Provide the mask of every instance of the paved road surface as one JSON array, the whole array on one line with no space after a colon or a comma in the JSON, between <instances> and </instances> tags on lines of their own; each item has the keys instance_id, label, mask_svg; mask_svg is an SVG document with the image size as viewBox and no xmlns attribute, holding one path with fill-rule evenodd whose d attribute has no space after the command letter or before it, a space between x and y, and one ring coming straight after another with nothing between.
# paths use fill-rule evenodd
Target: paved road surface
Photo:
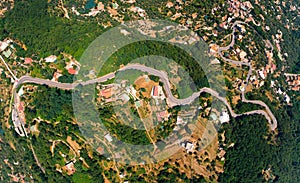
<instances>
[{"instance_id":1,"label":"paved road surface","mask_svg":"<svg viewBox=\"0 0 300 183\"><path fill-rule=\"evenodd\" d=\"M232 27L233 28L232 35L232 39L230 44L224 47L220 47L218 50L218 53L223 60L227 62L238 65L245 65L249 67L249 71L247 75L245 88L246 88L248 83L249 83L249 79L252 74L252 67L251 63L239 61L228 59L223 56L222 51L224 51L228 50L234 46L235 42L235 37L234 33L236 29L235 25L236 26L238 24L245 24L248 26L250 26L246 23L241 21L235 21ZM248 100L245 98L245 94L244 91L240 91L242 92L242 102L256 104L263 106L266 110L268 115L269 115L269 118L266 117L269 121L271 129L274 130L277 128L277 120L270 109L264 102L256 100ZM272 51L273 50L273 46L269 43L268 43L271 47ZM270 123L270 118L271 118L271 122ZM260 114L262 113L258 113L256 114Z\"/></svg>"},{"instance_id":2,"label":"paved road surface","mask_svg":"<svg viewBox=\"0 0 300 183\"><path fill-rule=\"evenodd\" d=\"M167 75L165 72L161 71L148 67L138 64L130 64L118 70L120 71L131 70L129 69L139 70L159 77L164 84L164 88L166 92L168 105L171 107L181 105L185 105L189 104L199 97L203 92L208 93L222 101L228 108L232 116L235 117L243 115L259 114L264 115L270 124L271 129L274 130L277 128L277 121L275 117L269 108L264 102L256 100L248 100L245 98L244 91L242 91L242 101L248 103L257 104L265 107L266 111L262 110L257 110L251 111L241 114L237 114L233 111L226 98L221 96L215 91L209 88L202 88L199 92L193 93L190 97L183 99L178 99L173 96L171 90L171 86ZM104 76L86 81L81 82L69 83L62 83L45 79L36 78L29 76L23 76L18 80L9 68L2 57L0 56L1 59L7 67L16 81L14 85L13 95L17 98L16 95L16 90L21 84L28 83L33 83L37 84L46 85L50 87L56 87L62 89L69 90L73 89L80 84L84 86L101 82L104 82L115 77L115 72L108 74ZM241 21L236 21L233 25L232 38L231 43L225 47L221 47L218 49L218 53L223 60L237 65L245 65L249 67L249 71L247 75L246 82L246 86L252 73L252 67L251 63L238 61L225 58L221 52L229 49L234 46L235 42L235 37L234 33L236 29L237 24L248 24Z\"/></svg>"},{"instance_id":3,"label":"paved road surface","mask_svg":"<svg viewBox=\"0 0 300 183\"><path fill-rule=\"evenodd\" d=\"M272 121L269 116L265 111L261 110L256 110L252 111L242 114L236 114L232 109L230 105L225 97L221 97L218 93L210 88L204 87L199 92L193 93L190 97L183 99L177 99L172 95L170 83L168 77L166 73L146 66L138 64L130 64L118 70L123 71L134 69L132 70L139 70L159 77L164 84L163 86L166 92L167 97L168 97L167 101L169 106L172 107L180 105L188 105L200 96L202 92L208 93L222 101L228 108L232 116L235 117L243 115L257 114L261 114L265 116L269 123L272 124ZM43 84L52 87L56 87L62 89L69 90L73 89L80 84L85 85L94 84L98 82L103 82L107 80L115 77L115 72L98 78L83 82L71 83L62 83L45 79L35 78L28 76L24 76L20 78L15 88L22 84L27 83ZM267 108L266 104L260 101L255 101L255 103L258 103Z\"/></svg>"},{"instance_id":4,"label":"paved road surface","mask_svg":"<svg viewBox=\"0 0 300 183\"><path fill-rule=\"evenodd\" d=\"M0 54L0 58L8 70L13 77L15 81L16 79L17 81L17 78L11 70L1 55Z\"/></svg>"}]
</instances>

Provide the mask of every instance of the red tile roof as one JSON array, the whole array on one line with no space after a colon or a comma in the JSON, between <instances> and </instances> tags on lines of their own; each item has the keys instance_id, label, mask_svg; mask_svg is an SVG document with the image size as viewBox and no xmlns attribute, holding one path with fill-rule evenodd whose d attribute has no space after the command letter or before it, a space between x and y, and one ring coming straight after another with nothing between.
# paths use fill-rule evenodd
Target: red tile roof
<instances>
[{"instance_id":1,"label":"red tile roof","mask_svg":"<svg viewBox=\"0 0 300 183\"><path fill-rule=\"evenodd\" d=\"M18 106L19 113L20 112L24 110L24 109L22 104L21 102Z\"/></svg>"},{"instance_id":2,"label":"red tile roof","mask_svg":"<svg viewBox=\"0 0 300 183\"><path fill-rule=\"evenodd\" d=\"M272 63L271 65L274 72L276 69L276 65Z\"/></svg>"},{"instance_id":3,"label":"red tile roof","mask_svg":"<svg viewBox=\"0 0 300 183\"><path fill-rule=\"evenodd\" d=\"M167 116L168 118L168 114L167 111L159 111L161 112L157 112L156 115L157 119L159 122L166 118Z\"/></svg>"},{"instance_id":4,"label":"red tile roof","mask_svg":"<svg viewBox=\"0 0 300 183\"><path fill-rule=\"evenodd\" d=\"M102 155L103 153L104 155L104 149L103 148L99 146L96 150L98 153Z\"/></svg>"},{"instance_id":5,"label":"red tile roof","mask_svg":"<svg viewBox=\"0 0 300 183\"><path fill-rule=\"evenodd\" d=\"M107 88L105 89L104 89L100 91L100 95L107 99L108 97L109 99L112 95L112 88Z\"/></svg>"},{"instance_id":6,"label":"red tile roof","mask_svg":"<svg viewBox=\"0 0 300 183\"><path fill-rule=\"evenodd\" d=\"M162 111L158 113L160 114L159 115L164 118L167 116L167 112L166 111Z\"/></svg>"},{"instance_id":7,"label":"red tile roof","mask_svg":"<svg viewBox=\"0 0 300 183\"><path fill-rule=\"evenodd\" d=\"M154 96L158 96L158 87L156 86L153 87L152 95Z\"/></svg>"},{"instance_id":8,"label":"red tile roof","mask_svg":"<svg viewBox=\"0 0 300 183\"><path fill-rule=\"evenodd\" d=\"M68 71L68 73L73 75L76 74L77 71L75 69L71 68L69 68Z\"/></svg>"},{"instance_id":9,"label":"red tile roof","mask_svg":"<svg viewBox=\"0 0 300 183\"><path fill-rule=\"evenodd\" d=\"M24 64L31 64L33 60L31 59L33 58L25 58Z\"/></svg>"},{"instance_id":10,"label":"red tile roof","mask_svg":"<svg viewBox=\"0 0 300 183\"><path fill-rule=\"evenodd\" d=\"M158 113L156 113L156 116L159 123L160 121L161 123L162 119Z\"/></svg>"}]
</instances>

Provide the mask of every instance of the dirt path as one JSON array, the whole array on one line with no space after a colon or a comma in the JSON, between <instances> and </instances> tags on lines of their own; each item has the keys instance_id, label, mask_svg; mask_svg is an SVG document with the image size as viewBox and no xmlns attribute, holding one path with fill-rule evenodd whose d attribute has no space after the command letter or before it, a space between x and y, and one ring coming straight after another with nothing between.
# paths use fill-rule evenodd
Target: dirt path
<instances>
[{"instance_id":1,"label":"dirt path","mask_svg":"<svg viewBox=\"0 0 300 183\"><path fill-rule=\"evenodd\" d=\"M45 170L41 165L37 157L33 148L32 144L30 142L30 147L36 162L39 167L44 174L46 173Z\"/></svg>"}]
</instances>

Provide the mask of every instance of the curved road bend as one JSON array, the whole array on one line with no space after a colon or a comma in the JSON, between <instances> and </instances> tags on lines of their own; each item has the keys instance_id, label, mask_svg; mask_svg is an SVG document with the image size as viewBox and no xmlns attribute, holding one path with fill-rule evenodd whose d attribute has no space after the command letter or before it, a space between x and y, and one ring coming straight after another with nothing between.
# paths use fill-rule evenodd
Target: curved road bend
<instances>
[{"instance_id":1,"label":"curved road bend","mask_svg":"<svg viewBox=\"0 0 300 183\"><path fill-rule=\"evenodd\" d=\"M234 23L232 27L233 28L232 35L232 39L230 44L224 47L219 47L218 52L219 56L225 61L236 65L245 65L249 67L249 71L247 75L245 87L246 88L249 82L249 79L252 74L252 67L251 63L239 61L234 60L225 58L222 53L222 51L224 51L228 50L235 45L235 37L234 33L236 29L235 25L236 26L238 24L244 24L248 26L250 26L246 23L241 21L237 21L235 22ZM264 102L257 100L248 100L245 98L245 94L244 91L241 91L242 95L242 102L256 104L263 106L266 110L269 116L267 119L270 121L270 117L272 119L270 125L271 129L274 130L277 128L277 120L275 116L273 114L270 109ZM273 51L273 47L270 43L270 45ZM259 114L258 112L257 114Z\"/></svg>"},{"instance_id":2,"label":"curved road bend","mask_svg":"<svg viewBox=\"0 0 300 183\"><path fill-rule=\"evenodd\" d=\"M166 92L168 98L167 100L170 107L181 105L186 105L191 103L197 98L204 92L209 93L217 98L223 102L228 108L232 116L235 117L243 115L257 114L261 114L265 116L268 121L271 124L272 130L276 129L272 127L272 121L266 112L262 110L256 110L252 111L242 114L236 114L232 109L225 97L221 97L218 92L215 91L210 88L202 88L199 92L193 93L190 97L183 99L178 99L173 96L171 90L170 83L168 77L166 73L149 67L137 64L130 64L118 70L120 71L131 70L129 69L139 70L159 77L164 84L163 86ZM71 83L62 83L45 79L35 78L28 76L22 76L16 85L15 89L20 85L24 83L28 83L43 84L47 85L51 87L56 87L62 89L68 90L73 89L80 84L85 85L93 84L99 82L104 82L109 79L115 78L115 72L114 72L101 77L83 82ZM13 93L16 94L16 92ZM267 105L262 105L265 106Z\"/></svg>"}]
</instances>

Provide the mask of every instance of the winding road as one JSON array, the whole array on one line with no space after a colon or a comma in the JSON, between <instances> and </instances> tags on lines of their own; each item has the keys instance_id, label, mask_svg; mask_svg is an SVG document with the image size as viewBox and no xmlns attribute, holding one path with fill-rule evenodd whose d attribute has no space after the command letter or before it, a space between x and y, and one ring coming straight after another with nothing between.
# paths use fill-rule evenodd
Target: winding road
<instances>
[{"instance_id":1,"label":"winding road","mask_svg":"<svg viewBox=\"0 0 300 183\"><path fill-rule=\"evenodd\" d=\"M208 93L222 101L228 108L232 116L236 117L244 115L259 114L264 115L270 124L273 125L272 121L269 116L265 111L261 110L256 110L248 112L241 114L236 114L232 109L230 105L225 97L221 97L218 92L215 91L210 88L204 87L200 91L193 93L190 97L183 99L179 99L173 96L171 89L170 83L167 75L165 72L148 67L143 65L137 64L129 64L118 70L119 71L133 70L137 70L148 73L155 76L159 77L164 84L163 86L166 92L168 106L172 107L180 105L187 105L191 103L203 93ZM101 82L104 82L115 77L115 72L103 76L95 79L82 82L72 83L62 83L45 79L36 78L29 76L23 76L20 78L15 86L15 89L22 84L27 83L31 83L45 85L52 87L55 87L66 90L70 90L73 89L80 84L84 86ZM267 105L260 101L255 101L256 103L265 107L269 109ZM273 126L271 126L273 131L274 130ZM253 101L250 102L254 103ZM16 92L13 93L16 94Z\"/></svg>"},{"instance_id":2,"label":"winding road","mask_svg":"<svg viewBox=\"0 0 300 183\"><path fill-rule=\"evenodd\" d=\"M223 56L222 51L224 51L228 50L234 46L235 42L235 36L234 32L236 31L236 25L240 24L244 24L248 26L250 26L246 23L241 21L235 21L232 27L233 30L231 34L232 35L232 39L230 44L224 47L220 47L218 50L218 53L221 58L225 61L236 65L244 65L249 67L249 71L247 75L245 86L245 88L246 88L249 82L249 79L252 74L252 70L253 70L251 63L252 62L245 62L228 59ZM270 109L264 102L257 100L249 100L245 98L245 94L244 90L241 91L242 95L242 102L255 104L263 106L266 110L268 115L269 115L269 118L266 117L268 120L270 124L270 128L274 131L277 127L277 120ZM270 46L272 49L273 51L273 47L269 41ZM257 110L257 114L261 114L262 111L258 112ZM265 110L264 113L266 113ZM249 112L248 112L249 114L251 113Z\"/></svg>"},{"instance_id":3,"label":"winding road","mask_svg":"<svg viewBox=\"0 0 300 183\"><path fill-rule=\"evenodd\" d=\"M180 105L186 105L191 103L203 93L208 93L222 101L228 108L232 116L236 117L244 115L248 115L257 114L264 115L268 121L270 125L271 130L275 130L277 127L277 121L275 117L269 108L264 102L257 100L247 100L245 97L244 91L242 91L242 102L256 104L263 106L266 110L255 110L251 111L241 114L236 114L233 110L225 97L220 96L218 92L215 91L210 88L204 87L200 91L193 93L190 97L183 99L178 99L174 97L171 91L171 87L170 82L166 73L162 71L151 68L143 65L137 64L130 64L125 66L118 70L118 72L132 69L137 70L148 73L152 75L158 76L164 84L163 86L166 92L168 106L172 107ZM55 87L66 90L71 90L80 85L84 85L82 86L103 82L115 78L117 71L108 74L104 76L86 81L77 81L73 83L62 83L45 79L31 77L26 75L18 79L9 68L2 57L0 55L0 58L4 63L7 68L14 78L15 82L13 88L13 95L15 100L18 99L16 89L21 85L25 83L31 83L43 85L46 85L50 87ZM252 73L252 67L251 63L239 61L228 59L223 56L222 51L228 50L234 46L235 42L235 37L234 33L236 29L236 25L241 24L248 24L241 21L236 21L233 25L232 38L231 43L225 47L221 47L218 49L218 53L223 60L230 63L237 65L244 65L249 67L249 71L247 75L246 82L246 86Z\"/></svg>"},{"instance_id":4,"label":"winding road","mask_svg":"<svg viewBox=\"0 0 300 183\"><path fill-rule=\"evenodd\" d=\"M246 100L244 91L242 91L242 102L255 104L263 106L266 110L255 110L246 112L242 114L236 114L230 105L225 97L220 96L218 92L206 87L200 89L200 91L193 93L190 97L183 99L178 99L174 97L171 91L171 86L170 82L166 73L143 65L135 64L130 64L118 70L118 72L132 69L135 70L139 70L159 77L164 84L163 86L165 90L167 98L167 102L170 107L181 105L187 105L191 103L196 99L203 93L208 93L217 98L221 101L226 105L230 112L232 117L236 117L244 115L250 115L257 114L264 115L270 125L270 129L274 131L277 127L277 121L275 117L270 109L264 102L257 100ZM17 93L17 90L20 85L27 83L31 83L35 84L46 85L50 87L54 87L66 90L71 90L75 88L79 85L83 85L83 86L107 81L107 80L115 78L117 72L113 72L101 77L82 82L78 81L74 83L62 83L45 79L31 77L26 75L19 78L17 78L6 63L2 56L0 54L0 59L8 70L12 76L15 81L12 93L13 93L14 103L15 104L19 102L19 97ZM236 21L233 25L232 38L231 43L224 47L219 47L218 52L219 56L225 61L237 65L244 65L249 67L249 71L247 75L246 82L246 87L252 74L252 67L251 63L239 61L228 59L223 56L222 51L228 50L234 46L235 42L235 37L234 33L236 30L236 25L241 24L245 24L249 26L248 24L240 21ZM31 149L38 166L39 166L43 173L45 173L45 169L41 166L32 146L32 144L29 145ZM271 47L273 51L273 46L269 43Z\"/></svg>"}]
</instances>

